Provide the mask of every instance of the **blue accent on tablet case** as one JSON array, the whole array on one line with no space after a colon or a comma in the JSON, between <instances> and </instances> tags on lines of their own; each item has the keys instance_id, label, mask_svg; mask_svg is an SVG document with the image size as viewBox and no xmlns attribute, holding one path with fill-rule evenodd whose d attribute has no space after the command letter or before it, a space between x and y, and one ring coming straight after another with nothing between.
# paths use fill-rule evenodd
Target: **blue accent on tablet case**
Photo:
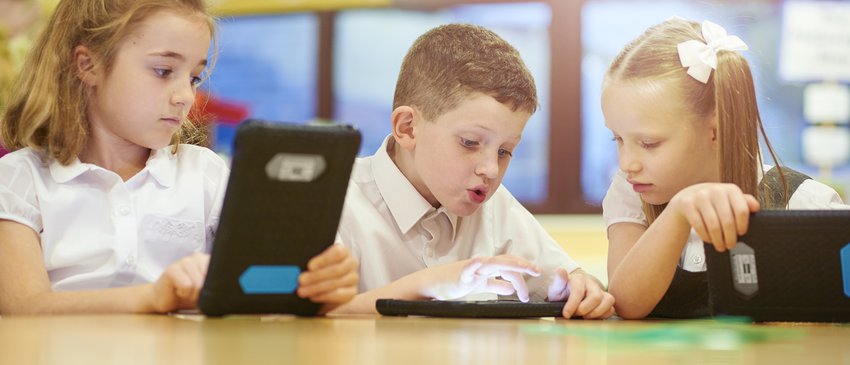
<instances>
[{"instance_id":1,"label":"blue accent on tablet case","mask_svg":"<svg viewBox=\"0 0 850 365\"><path fill-rule=\"evenodd\" d=\"M840 250L842 272L844 293L848 297L850 297L850 242Z\"/></svg>"},{"instance_id":2,"label":"blue accent on tablet case","mask_svg":"<svg viewBox=\"0 0 850 365\"><path fill-rule=\"evenodd\" d=\"M262 265L254 265L249 267L240 275L239 282L244 294L289 294L294 292L298 285L298 278L300 270L297 266L287 265L276 266Z\"/></svg>"}]
</instances>

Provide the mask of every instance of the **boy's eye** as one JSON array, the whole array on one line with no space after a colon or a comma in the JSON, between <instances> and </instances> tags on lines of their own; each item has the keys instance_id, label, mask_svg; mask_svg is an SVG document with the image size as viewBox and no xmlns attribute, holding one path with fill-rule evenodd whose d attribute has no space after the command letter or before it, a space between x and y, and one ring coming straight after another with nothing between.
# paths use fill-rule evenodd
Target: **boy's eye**
<instances>
[{"instance_id":1,"label":"boy's eye","mask_svg":"<svg viewBox=\"0 0 850 365\"><path fill-rule=\"evenodd\" d=\"M476 141L463 138L460 138L461 142L461 144L465 147L474 147L478 145L478 142Z\"/></svg>"},{"instance_id":2,"label":"boy's eye","mask_svg":"<svg viewBox=\"0 0 850 365\"><path fill-rule=\"evenodd\" d=\"M154 72L161 77L165 78L166 77L170 76L173 72L173 70L162 68L154 68Z\"/></svg>"},{"instance_id":3,"label":"boy's eye","mask_svg":"<svg viewBox=\"0 0 850 365\"><path fill-rule=\"evenodd\" d=\"M612 136L612 141L616 142L617 144L621 144L623 142L622 138L618 136L614 136L613 138Z\"/></svg>"},{"instance_id":4,"label":"boy's eye","mask_svg":"<svg viewBox=\"0 0 850 365\"><path fill-rule=\"evenodd\" d=\"M499 157L512 157L512 152L505 149L499 149L498 153Z\"/></svg>"}]
</instances>

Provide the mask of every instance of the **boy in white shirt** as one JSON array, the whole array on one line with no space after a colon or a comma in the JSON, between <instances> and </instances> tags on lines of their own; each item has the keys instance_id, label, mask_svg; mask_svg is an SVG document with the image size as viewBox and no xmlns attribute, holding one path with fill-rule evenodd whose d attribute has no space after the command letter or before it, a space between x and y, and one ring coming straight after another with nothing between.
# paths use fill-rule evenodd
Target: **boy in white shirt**
<instances>
[{"instance_id":1,"label":"boy in white shirt","mask_svg":"<svg viewBox=\"0 0 850 365\"><path fill-rule=\"evenodd\" d=\"M425 33L411 47L402 65L395 93L391 132L374 156L358 159L354 168L339 229L340 239L360 261L360 294L335 312L375 313L375 300L382 298L411 299L454 299L476 294L516 295L521 300L566 300L563 317L606 318L612 315L614 299L595 278L582 271L521 204L500 184L527 121L538 105L534 81L515 49L493 32L473 25L444 25Z\"/></svg>"}]
</instances>

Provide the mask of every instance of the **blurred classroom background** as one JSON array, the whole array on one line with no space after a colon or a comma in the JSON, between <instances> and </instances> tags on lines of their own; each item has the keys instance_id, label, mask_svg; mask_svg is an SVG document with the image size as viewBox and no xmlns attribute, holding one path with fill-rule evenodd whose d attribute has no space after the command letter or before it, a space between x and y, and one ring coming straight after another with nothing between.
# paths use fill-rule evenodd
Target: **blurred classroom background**
<instances>
[{"instance_id":1,"label":"blurred classroom background","mask_svg":"<svg viewBox=\"0 0 850 365\"><path fill-rule=\"evenodd\" d=\"M784 164L834 186L846 199L850 188L850 131L847 124L850 117L850 2L837 1L719 0L700 1L552 0L212 0L213 8L220 17L219 58L209 80L202 87L203 98L197 104L210 114L211 148L227 157L237 123L247 118L304 123L326 121L356 125L363 134L362 156L372 154L388 132L395 80L403 57L415 38L434 26L452 22L473 23L488 27L516 46L536 80L541 106L529 123L503 182L509 190L533 212L553 235L587 269L605 281L606 238L600 214L601 200L617 167L616 148L604 123L599 103L602 78L609 62L625 44L648 27L672 16L713 21L744 40L751 50L744 52L753 69L761 113L769 138ZM0 0L4 2L38 2L45 9L56 0Z\"/></svg>"}]
</instances>

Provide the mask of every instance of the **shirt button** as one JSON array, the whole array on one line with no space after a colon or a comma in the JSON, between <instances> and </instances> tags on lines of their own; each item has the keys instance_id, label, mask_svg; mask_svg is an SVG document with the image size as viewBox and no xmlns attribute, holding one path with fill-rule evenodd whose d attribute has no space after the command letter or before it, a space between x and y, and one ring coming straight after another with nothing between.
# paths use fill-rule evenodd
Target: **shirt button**
<instances>
[{"instance_id":1,"label":"shirt button","mask_svg":"<svg viewBox=\"0 0 850 365\"><path fill-rule=\"evenodd\" d=\"M130 213L130 209L129 207L125 205L122 205L117 208L117 213L121 216L126 216Z\"/></svg>"},{"instance_id":2,"label":"shirt button","mask_svg":"<svg viewBox=\"0 0 850 365\"><path fill-rule=\"evenodd\" d=\"M128 266L134 266L136 263L136 256L134 255L128 255L125 260L125 264Z\"/></svg>"},{"instance_id":3,"label":"shirt button","mask_svg":"<svg viewBox=\"0 0 850 365\"><path fill-rule=\"evenodd\" d=\"M692 261L693 263L698 265L703 263L704 259L702 255L693 255L692 257Z\"/></svg>"}]
</instances>

